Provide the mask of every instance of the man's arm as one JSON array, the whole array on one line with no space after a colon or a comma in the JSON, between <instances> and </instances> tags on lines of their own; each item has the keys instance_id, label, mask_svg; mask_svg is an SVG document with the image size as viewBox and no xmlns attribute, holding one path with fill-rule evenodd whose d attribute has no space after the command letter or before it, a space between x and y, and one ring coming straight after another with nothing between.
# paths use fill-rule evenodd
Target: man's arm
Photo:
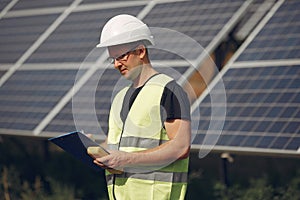
<instances>
[{"instance_id":1,"label":"man's arm","mask_svg":"<svg viewBox=\"0 0 300 200\"><path fill-rule=\"evenodd\" d=\"M179 119L175 119L170 121L165 122L165 126L168 136L170 140L157 147L143 151L130 153L126 152L118 151L111 151L110 154L104 157L95 159L95 163L102 167L106 166L110 168L121 168L129 166L153 166L169 164L174 161L180 159L185 158L188 156L190 148L191 132L191 128L190 121L186 120Z\"/></svg>"}]
</instances>

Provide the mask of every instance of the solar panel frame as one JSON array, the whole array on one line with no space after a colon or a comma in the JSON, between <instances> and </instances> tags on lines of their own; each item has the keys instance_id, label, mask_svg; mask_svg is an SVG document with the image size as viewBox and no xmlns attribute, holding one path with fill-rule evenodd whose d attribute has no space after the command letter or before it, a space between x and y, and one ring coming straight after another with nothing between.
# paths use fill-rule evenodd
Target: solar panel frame
<instances>
[{"instance_id":1,"label":"solar panel frame","mask_svg":"<svg viewBox=\"0 0 300 200\"><path fill-rule=\"evenodd\" d=\"M0 79L6 72L6 70L0 70Z\"/></svg>"},{"instance_id":2,"label":"solar panel frame","mask_svg":"<svg viewBox=\"0 0 300 200\"><path fill-rule=\"evenodd\" d=\"M300 15L298 11L299 3L298 1L289 1L289 3L284 2L278 10L274 14L264 27L264 28L257 33L254 40L252 40L247 44L247 48L243 52L238 58L235 62L257 61L268 60L273 60L294 59L298 59L300 56L300 35L300 20L299 22ZM289 26L294 23L294 26Z\"/></svg>"},{"instance_id":3,"label":"solar panel frame","mask_svg":"<svg viewBox=\"0 0 300 200\"><path fill-rule=\"evenodd\" d=\"M57 17L59 15L54 14L50 15L45 15L37 17L33 16L29 16L20 18L2 18L0 21L0 30L1 28L0 37L1 41L0 42L0 63L15 63L23 54L38 38L46 29Z\"/></svg>"},{"instance_id":4,"label":"solar panel frame","mask_svg":"<svg viewBox=\"0 0 300 200\"><path fill-rule=\"evenodd\" d=\"M226 88L227 102L227 116L223 131L233 132L234 131L241 134L244 132L261 134L260 133L268 134L279 133L287 135L291 135L298 131L297 123L300 122L299 118L295 118L299 110L299 99L296 95L300 92L299 87L289 88L290 85L285 85L285 89L282 84L266 84L268 85L261 84L262 91L260 88L250 90L251 84L245 85L242 87L238 86L238 88L231 89L226 86L228 85L232 86L231 80L237 85L243 85L242 82L255 82L260 79L260 78L256 79L249 77L247 80L248 74L245 73L244 77L237 77L241 80L234 80L233 75L238 73L232 73L229 71L244 71L244 67L239 69L238 67L228 70L229 77L225 72L223 79ZM284 79L288 78L294 82L299 82L298 73L299 75L299 66L286 66L278 67L248 68L248 70L256 71L258 75L264 74L261 78L268 79L272 80L275 77ZM201 112L201 121L210 120L210 112L204 111L205 112ZM293 108L297 108L289 117L285 111L291 104ZM210 107L210 101L203 101L201 104L200 109ZM255 95L257 94L263 94L264 98L251 98L251 95ZM272 75L265 76L267 71ZM200 132L206 132L202 128ZM281 116L284 118L276 119ZM298 68L295 74L295 68ZM277 75L280 70L281 74ZM261 74L257 72L261 70ZM230 97L234 94L234 98ZM280 69L285 67L285 70ZM289 97L285 97L286 94ZM285 128L289 126L291 128Z\"/></svg>"},{"instance_id":5,"label":"solar panel frame","mask_svg":"<svg viewBox=\"0 0 300 200\"><path fill-rule=\"evenodd\" d=\"M216 78L211 85L217 84L221 77L226 89L228 115L227 115L223 130L217 143L213 146L204 144L207 134L208 126L202 126L195 138L196 140L192 143L193 148L212 150L217 151L240 152L247 152L263 154L274 154L295 155L299 154L300 134L300 130L299 126L300 120L298 112L300 103L299 94L300 90L299 77L299 60L281 60L280 62L272 61L240 61L238 59L251 42L255 41L257 35L264 27L280 7L283 1L279 1L261 23L253 32L221 72L221 76ZM210 101L207 92L199 100L200 112L203 107L208 107ZM201 111L202 119L202 123L208 124L210 119L209 114L203 118L203 114ZM290 110L295 109L295 113L289 113L286 109ZM261 91L252 92L256 88L260 88ZM255 97L251 98L251 91ZM239 110L242 105L244 110ZM251 106L255 108L251 112ZM261 102L266 102L261 106ZM228 94L230 92L235 95Z\"/></svg>"},{"instance_id":6,"label":"solar panel frame","mask_svg":"<svg viewBox=\"0 0 300 200\"><path fill-rule=\"evenodd\" d=\"M229 134L223 136L230 139L228 140L220 140L220 144L216 149L224 148L225 149L223 145L231 144L240 147L238 144L252 144L252 145L247 145L247 147L252 148L253 145L256 144L259 150L267 144L271 147L275 146L277 147L284 148L288 150L295 149L297 145L298 137L294 137L297 139L292 141L289 137L290 133L283 136L284 140L280 140L273 135L268 135L265 139L258 135L247 135ZM287 118L289 111L293 111L292 115L295 117L299 117L299 110L295 102L292 107L285 108L279 107L267 108L265 115L268 119L273 117L276 112L280 112L280 117ZM234 115L234 113L239 112L242 116L246 117L246 115L250 110L251 115L258 116L262 114L262 112L250 105L250 108L245 108L241 110L233 109L236 107L232 107L231 114ZM281 89L287 84L290 88L295 89L297 88L297 82L289 79L282 79L282 82L276 82L276 87ZM265 98L266 102L272 102L273 98L278 96L279 92L278 93L267 96L265 97L263 93L250 99L252 103L259 102L260 97ZM295 131L299 131L296 125L297 122L291 123L281 122L283 127L287 128L291 132ZM262 125L256 127L257 131L268 130L274 131L278 131L278 129L270 125L266 127L262 124ZM26 65L30 65L32 61L32 63L42 64L41 62L52 62L51 59L47 60L39 60L38 57L44 57L45 55L40 54L35 61L30 59ZM260 87L264 87L268 88L272 84L272 80L267 80L270 82L261 83ZM47 127L41 135L42 136L56 132L55 134L57 134L58 129L47 132ZM187 23L187 26L178 26L184 29L181 30L187 30L186 34L189 34L189 31L193 32L194 30L188 30L188 27L192 25L192 24ZM234 128L236 122L232 121L224 126L228 126L230 130ZM241 85L233 82L230 82L236 90L241 89ZM240 129L241 130L247 129L247 126L251 126L249 124L242 122ZM286 96L279 96L277 100L282 103L286 101ZM239 95L236 97L240 98L240 101L248 99L245 93L244 95ZM85 7L80 8L80 5L73 14L80 12L84 12ZM255 89L255 84L250 84L246 86L250 89ZM299 95L294 94L293 98L295 101L299 101ZM57 120L65 118L69 111L69 109L66 113L62 112L63 117ZM286 44L292 44L292 40L285 40ZM205 112L210 113L210 108L205 108ZM69 62L74 60L59 60L65 62ZM236 68L242 67L237 65L236 61L233 66L238 67ZM205 124L200 126L205 128L209 124ZM215 30L212 30L212 34L216 34ZM237 96L232 95L231 99L233 99ZM84 2L83 0L82 5L90 2ZM29 133L25 130L23 130L24 133ZM161 7L163 4L158 3ZM245 64L249 65L249 62ZM255 108L252 111L251 108ZM210 2L213 4L215 2ZM289 59L291 57L286 57ZM251 69L249 73L251 74ZM167 5L167 3L163 5ZM269 141L268 143L265 141Z\"/></svg>"},{"instance_id":7,"label":"solar panel frame","mask_svg":"<svg viewBox=\"0 0 300 200\"><path fill-rule=\"evenodd\" d=\"M106 0L99 0L101 1L97 0L84 0L80 3L82 4L86 4L97 3L102 2L100 3L110 2L112 1Z\"/></svg>"},{"instance_id":8,"label":"solar panel frame","mask_svg":"<svg viewBox=\"0 0 300 200\"><path fill-rule=\"evenodd\" d=\"M110 8L112 9L98 10L92 10L76 12L72 12L57 28L46 40L28 59L25 63L45 63L68 62L77 62L81 63L94 48L99 41L99 37L100 29L109 18L116 14L121 12L121 8ZM142 6L134 6L126 8L122 8L122 12L126 12L130 14L136 15L142 8Z\"/></svg>"},{"instance_id":9,"label":"solar panel frame","mask_svg":"<svg viewBox=\"0 0 300 200\"><path fill-rule=\"evenodd\" d=\"M79 91L73 96L72 100L67 103L64 107L52 121L48 124L40 135L46 134L50 132L61 130L66 132L76 130L83 130L87 132L92 133L96 135L102 135L107 134L108 128L108 119L109 111L112 99L116 88L122 88L116 84L122 79L122 78L117 70L112 68L108 69L99 69L93 75ZM160 72L166 72L177 80L181 73L184 73L187 67L175 67L171 69L157 66L154 67ZM91 99L95 98L95 103L91 106ZM96 91L91 91L96 87ZM127 85L131 84L128 80ZM96 111L96 117L94 114Z\"/></svg>"},{"instance_id":10,"label":"solar panel frame","mask_svg":"<svg viewBox=\"0 0 300 200\"><path fill-rule=\"evenodd\" d=\"M33 130L36 126L62 97L63 94L73 86L75 77L77 70L53 70L50 69L46 70L19 70L13 74L9 80L0 88L0 102L1 124L1 128L9 129L28 130Z\"/></svg>"},{"instance_id":11,"label":"solar panel frame","mask_svg":"<svg viewBox=\"0 0 300 200\"><path fill-rule=\"evenodd\" d=\"M203 143L207 129L198 130L198 135L196 135L196 140L193 144L194 148L218 151L243 152L265 154L300 155L300 130L299 126L300 118L300 100L299 96L300 91L299 87L300 79L300 60L262 61L241 61L237 58L248 48L248 44L255 40L256 36L276 13L277 9L282 9L281 5L284 1L279 1L256 29L249 37L221 72L219 77L212 82L212 87L220 81L224 81L226 89L228 115L227 115L223 131L218 142L213 146L207 145ZM207 91L197 103L201 107L208 107ZM237 106L244 106L245 112L237 110ZM204 123L208 124L209 117L205 115ZM255 96L253 99L249 96L251 93ZM247 106L252 106L253 110ZM198 138L203 138L200 142ZM255 92L255 88L259 89Z\"/></svg>"},{"instance_id":12,"label":"solar panel frame","mask_svg":"<svg viewBox=\"0 0 300 200\"><path fill-rule=\"evenodd\" d=\"M192 38L202 46L207 48L208 46L225 25L232 17L233 13L237 12L239 8L246 2L237 0L229 3L227 1L215 2L204 0L202 1L182 1L155 5L144 19L145 22L152 27L161 27L174 30L184 34ZM179 49L181 50L184 45L180 45L180 39L176 38L172 39L172 36L165 36L167 40L161 40L160 43L164 43L160 46L166 46L170 49ZM158 55L160 53L155 53L154 58L162 61L163 57ZM196 54L191 56L195 59L202 53L195 50ZM189 54L193 54L194 51L189 51Z\"/></svg>"},{"instance_id":13,"label":"solar panel frame","mask_svg":"<svg viewBox=\"0 0 300 200\"><path fill-rule=\"evenodd\" d=\"M74 1L72 0L53 0L49 1L37 0L19 0L14 6L12 9L13 10L18 10L35 9L39 9L43 8L56 7L68 6Z\"/></svg>"},{"instance_id":14,"label":"solar panel frame","mask_svg":"<svg viewBox=\"0 0 300 200\"><path fill-rule=\"evenodd\" d=\"M0 3L0 10L1 12L5 10L4 9L8 6L11 1L9 0L2 0Z\"/></svg>"},{"instance_id":15,"label":"solar panel frame","mask_svg":"<svg viewBox=\"0 0 300 200\"><path fill-rule=\"evenodd\" d=\"M147 16L147 15L146 14L146 16Z\"/></svg>"}]
</instances>

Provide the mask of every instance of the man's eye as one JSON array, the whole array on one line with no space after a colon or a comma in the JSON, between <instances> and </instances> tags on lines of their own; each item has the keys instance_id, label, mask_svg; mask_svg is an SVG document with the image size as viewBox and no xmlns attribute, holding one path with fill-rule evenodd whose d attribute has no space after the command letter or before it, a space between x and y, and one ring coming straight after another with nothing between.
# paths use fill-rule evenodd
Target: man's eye
<instances>
[{"instance_id":1,"label":"man's eye","mask_svg":"<svg viewBox=\"0 0 300 200\"><path fill-rule=\"evenodd\" d=\"M127 54L122 54L122 55L117 58L117 59L121 59L125 57L126 55Z\"/></svg>"}]
</instances>

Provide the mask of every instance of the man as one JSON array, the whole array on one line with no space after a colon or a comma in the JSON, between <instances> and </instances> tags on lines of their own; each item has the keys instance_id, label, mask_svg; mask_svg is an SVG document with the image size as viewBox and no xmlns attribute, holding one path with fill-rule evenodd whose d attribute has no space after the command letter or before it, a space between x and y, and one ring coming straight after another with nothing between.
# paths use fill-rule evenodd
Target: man
<instances>
[{"instance_id":1,"label":"man","mask_svg":"<svg viewBox=\"0 0 300 200\"><path fill-rule=\"evenodd\" d=\"M152 66L149 60L147 46L155 44L148 26L134 16L122 14L114 17L106 23L101 33L100 43L96 47L107 47L111 62L121 75L133 82L130 86L123 89L116 95L111 106L109 121L109 130L106 143L110 150L110 155L95 159L94 162L101 167L106 168L106 176L109 195L109 199L126 200L147 199L151 200L162 199L184 199L187 186L188 159L190 148L191 133L190 120L190 105L186 94L183 90L173 79L166 75L158 73ZM122 174L111 174L109 168L124 170Z\"/></svg>"}]
</instances>

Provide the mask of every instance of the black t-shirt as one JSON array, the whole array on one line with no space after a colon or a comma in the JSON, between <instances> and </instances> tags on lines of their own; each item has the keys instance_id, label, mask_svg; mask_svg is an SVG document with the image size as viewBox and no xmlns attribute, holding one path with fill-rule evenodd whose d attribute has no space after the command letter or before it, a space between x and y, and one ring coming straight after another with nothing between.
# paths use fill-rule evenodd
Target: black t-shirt
<instances>
[{"instance_id":1,"label":"black t-shirt","mask_svg":"<svg viewBox=\"0 0 300 200\"><path fill-rule=\"evenodd\" d=\"M183 89L177 84L175 80L173 80L166 85L163 92L160 104L161 104L161 109L162 123L168 120L176 119L180 119L191 120L190 115L190 104L187 95ZM124 122L133 103L139 93L143 87L144 86L142 86L138 88L134 88L131 86L128 90L124 98L123 104L121 112L121 118L123 122Z\"/></svg>"}]
</instances>

